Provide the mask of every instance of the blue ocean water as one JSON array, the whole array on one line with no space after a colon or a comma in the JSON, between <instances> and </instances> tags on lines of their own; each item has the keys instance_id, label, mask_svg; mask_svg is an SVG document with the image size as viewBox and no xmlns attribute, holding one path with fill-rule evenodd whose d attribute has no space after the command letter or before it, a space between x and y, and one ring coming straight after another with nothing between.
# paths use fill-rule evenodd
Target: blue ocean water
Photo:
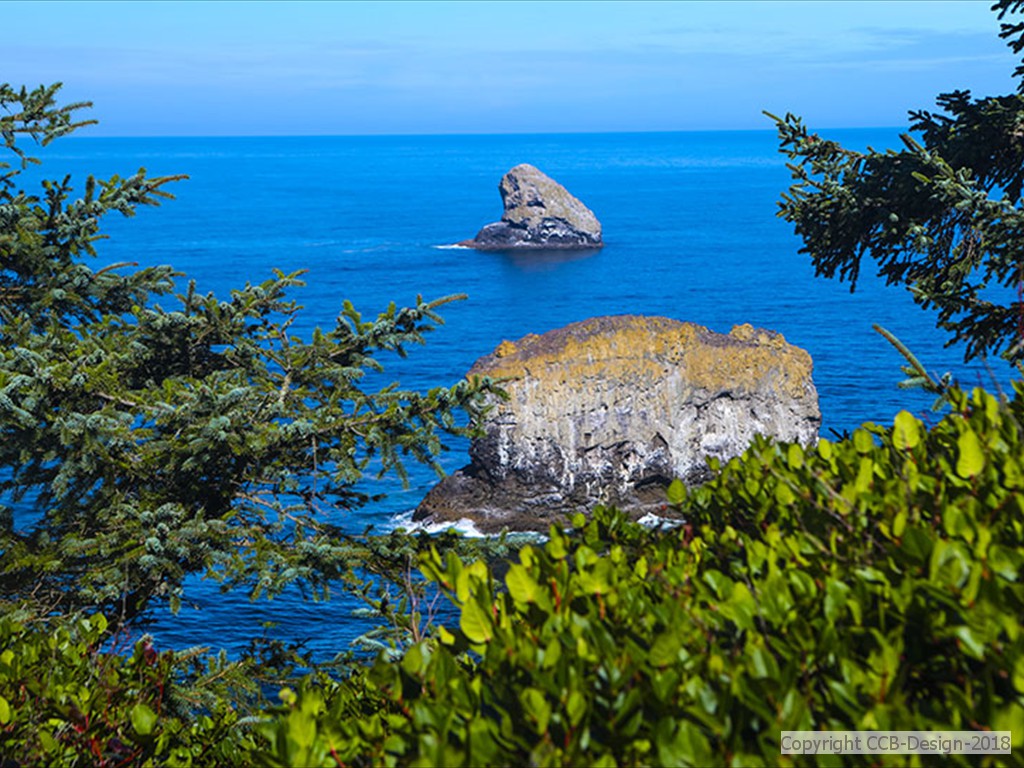
<instances>
[{"instance_id":1,"label":"blue ocean water","mask_svg":"<svg viewBox=\"0 0 1024 768\"><path fill-rule=\"evenodd\" d=\"M305 308L295 331L331 326L345 298L369 316L395 303L465 292L469 298L444 308L445 325L404 360L387 360L387 378L413 389L452 383L499 343L597 315L632 313L662 315L728 332L734 324L749 323L777 331L813 355L825 433L852 429L864 421L889 422L900 408L921 412L931 403L927 396L897 389L902 357L870 327L877 322L895 333L935 372L953 370L966 385L993 381L986 369L961 365L962 351L946 349L931 315L915 307L906 292L866 276L852 295L846 285L818 278L788 225L775 217L777 200L791 180L772 131L626 134L388 137L197 138L71 138L43 150L43 177L130 174L143 165L151 175L186 173L190 178L173 186L177 199L127 220L112 216L104 228L110 239L99 244L99 263L171 264L197 281L198 289L225 295L231 288L270 277L273 269L307 271L307 286L295 294ZM262 632L262 622L277 622L269 636L287 640L304 639L321 659L342 650L370 625L352 618L353 600L342 598L320 605L303 602L297 592L254 604L241 594L222 595L208 582L193 580L180 615L157 614L149 628L159 648L205 645L236 651ZM581 198L602 221L607 246L597 253L536 256L477 252L449 247L502 214L496 186L503 172L522 161L536 165ZM391 480L372 483L389 496L344 521L353 531L388 528L419 501L436 478L431 471L412 466L409 489ZM898 147L898 129L831 131L827 135L851 146ZM454 439L442 465L450 472L467 462L466 444Z\"/></svg>"}]
</instances>

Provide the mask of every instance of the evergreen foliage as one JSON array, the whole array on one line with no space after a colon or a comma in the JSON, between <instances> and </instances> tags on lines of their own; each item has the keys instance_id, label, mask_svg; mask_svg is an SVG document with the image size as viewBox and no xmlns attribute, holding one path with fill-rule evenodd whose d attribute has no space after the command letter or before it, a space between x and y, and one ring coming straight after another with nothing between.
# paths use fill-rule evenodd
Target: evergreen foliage
<instances>
[{"instance_id":1,"label":"evergreen foliage","mask_svg":"<svg viewBox=\"0 0 1024 768\"><path fill-rule=\"evenodd\" d=\"M912 124L901 151L854 151L809 132L799 117L788 114L776 122L783 151L789 156L794 183L781 202L779 215L792 223L819 275L848 281L855 289L865 255L873 259L887 283L906 285L919 305L937 310L938 326L950 333L950 343L963 342L967 360L998 352L1013 365L1024 363L1024 266L1020 254L1020 232L1024 222L1021 196L1024 181L1024 65L1016 70L1018 93L974 99L969 91L955 90L937 97L938 112L922 110L911 113ZM1016 53L1024 49L1024 23L1003 22L1001 35ZM992 7L1002 20L1024 7L1022 0L1001 0Z\"/></svg>"},{"instance_id":2,"label":"evergreen foliage","mask_svg":"<svg viewBox=\"0 0 1024 768\"><path fill-rule=\"evenodd\" d=\"M376 391L361 385L366 371L382 371L380 352L403 355L441 321L436 310L455 296L399 309L393 305L374 319L365 319L346 301L333 326L302 340L290 330L300 307L287 293L301 284L298 274L282 275L233 291L227 300L199 293L192 282L179 294L171 267L134 268L124 263L93 270L82 258L95 255L102 217L114 211L130 217L138 206L159 204L174 177L147 178L144 168L129 178L85 179L83 196L74 198L71 177L44 182L41 196L14 189L19 173L34 160L17 142L25 136L45 144L83 124L72 117L84 104L56 106L57 86L19 92L3 84L0 95L0 133L21 164L0 167L0 470L0 492L37 513L15 526L10 508L0 508L0 602L30 601L37 614L88 607L129 620L154 600L167 600L175 609L188 573L208 573L228 587L245 584L254 595L276 592L297 579L322 596L333 579L345 577L359 553L337 527L338 515L369 500L355 485L367 470L402 473L404 457L433 464L444 432L464 433L458 413L477 414L489 381L465 382L419 394L392 384Z\"/></svg>"}]
</instances>

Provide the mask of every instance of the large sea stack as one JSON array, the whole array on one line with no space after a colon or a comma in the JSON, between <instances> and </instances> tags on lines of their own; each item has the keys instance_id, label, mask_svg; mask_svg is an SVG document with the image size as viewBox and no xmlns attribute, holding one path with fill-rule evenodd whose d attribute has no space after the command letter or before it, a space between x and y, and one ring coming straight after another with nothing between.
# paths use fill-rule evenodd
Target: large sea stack
<instances>
[{"instance_id":1,"label":"large sea stack","mask_svg":"<svg viewBox=\"0 0 1024 768\"><path fill-rule=\"evenodd\" d=\"M497 401L483 423L484 435L471 441L471 464L441 481L420 504L415 518L437 521L471 520L482 530L546 530L550 523L599 503L611 503L638 513L662 508L667 484L676 477L693 486L709 478L708 456L726 460L743 452L757 434L808 444L816 441L821 420L809 353L786 342L782 335L741 324L725 336L697 325L660 317L616 316L596 318L500 345L495 352L478 360L468 374L504 379L508 401Z\"/></svg>"},{"instance_id":2,"label":"large sea stack","mask_svg":"<svg viewBox=\"0 0 1024 768\"><path fill-rule=\"evenodd\" d=\"M501 220L483 227L473 239L459 244L482 250L565 249L594 249L603 247L601 224L591 210L558 183L532 165L520 163L504 175L499 184L504 210Z\"/></svg>"}]
</instances>

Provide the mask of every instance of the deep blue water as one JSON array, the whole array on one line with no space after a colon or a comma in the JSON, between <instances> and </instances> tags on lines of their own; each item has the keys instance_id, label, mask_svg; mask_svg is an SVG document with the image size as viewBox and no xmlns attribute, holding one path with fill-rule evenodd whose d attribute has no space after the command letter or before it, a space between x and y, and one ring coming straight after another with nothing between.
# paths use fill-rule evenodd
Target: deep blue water
<instances>
[{"instance_id":1,"label":"deep blue water","mask_svg":"<svg viewBox=\"0 0 1024 768\"><path fill-rule=\"evenodd\" d=\"M669 316L726 332L735 324L750 323L777 331L812 354L826 435L871 421L888 422L900 408L925 411L931 398L897 389L902 359L870 326L877 322L896 333L932 370L956 370L963 384L989 383L989 373L961 365L961 351L943 349L944 336L935 330L933 316L915 307L905 292L865 278L854 295L843 284L816 278L788 224L775 217L778 194L789 185L789 174L771 131L643 134L392 137L66 139L44 150L44 176L130 174L143 165L151 175L186 173L191 178L172 187L177 199L128 219L112 216L104 229L111 238L99 244L100 264L131 260L144 265L169 263L197 280L199 290L219 293L270 277L273 269L307 270L308 286L295 294L305 308L296 331L332 325L345 297L368 316L388 305L464 292L470 299L444 308L447 323L404 361L390 360L388 377L411 389L451 383L498 343L596 315L635 313ZM189 583L188 606L176 617L160 614L150 630L161 648L207 644L235 651L262 632L261 622L279 622L269 635L285 639L307 638L321 659L343 649L368 626L351 618L352 602L340 598L322 606L304 603L295 594L252 604L242 595L224 595L198 579ZM502 213L496 186L504 171L523 161L537 165L584 201L602 221L607 247L596 253L555 258L485 253L441 247L469 237ZM346 520L352 531L392 525L396 515L415 506L436 478L430 471L412 466L409 490L393 482L376 483L390 496ZM829 136L854 146L898 146L897 129L830 131ZM450 471L467 462L465 444L451 440L452 450L442 463Z\"/></svg>"}]
</instances>

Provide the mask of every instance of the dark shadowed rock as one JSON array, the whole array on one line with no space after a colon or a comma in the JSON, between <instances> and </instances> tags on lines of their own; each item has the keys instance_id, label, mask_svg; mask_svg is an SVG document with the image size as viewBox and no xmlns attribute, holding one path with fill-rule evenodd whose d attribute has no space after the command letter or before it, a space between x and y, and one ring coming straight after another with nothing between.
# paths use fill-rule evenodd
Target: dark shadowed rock
<instances>
[{"instance_id":1,"label":"dark shadowed rock","mask_svg":"<svg viewBox=\"0 0 1024 768\"><path fill-rule=\"evenodd\" d=\"M468 374L504 379L509 401L499 402L483 421L484 435L471 443L471 464L440 482L420 504L415 518L439 521L472 520L482 530L546 530L550 523L599 503L612 503L635 512L656 511L665 503L665 486L677 476L690 485L708 480L707 457L726 460L743 452L757 434L808 444L816 440L821 420L808 352L788 344L781 335L746 325L736 327L726 336L700 326L659 317L618 316L597 318L500 345L493 354L479 359Z\"/></svg>"},{"instance_id":2,"label":"dark shadowed rock","mask_svg":"<svg viewBox=\"0 0 1024 768\"><path fill-rule=\"evenodd\" d=\"M481 250L541 249L595 249L603 246L601 226L594 213L561 185L530 164L519 164L504 175L499 185L504 211L501 221L486 225L478 233L474 239L459 243Z\"/></svg>"}]
</instances>

